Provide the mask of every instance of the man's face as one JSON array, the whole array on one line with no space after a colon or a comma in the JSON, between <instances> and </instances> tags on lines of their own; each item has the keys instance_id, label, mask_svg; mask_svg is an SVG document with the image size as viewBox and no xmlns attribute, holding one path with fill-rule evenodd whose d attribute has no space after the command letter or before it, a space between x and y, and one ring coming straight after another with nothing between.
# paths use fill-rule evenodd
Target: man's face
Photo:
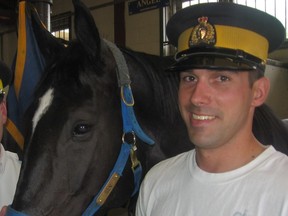
<instances>
[{"instance_id":1,"label":"man's face","mask_svg":"<svg viewBox=\"0 0 288 216\"><path fill-rule=\"evenodd\" d=\"M237 140L240 141L242 136L248 135L252 130L252 122L255 106L254 98L259 92L256 87L249 86L249 72L237 72L201 69L194 69L189 71L181 72L180 76L179 95L179 106L181 114L187 127L190 139L197 147L204 148L214 148L228 143L232 143Z\"/></svg>"}]
</instances>

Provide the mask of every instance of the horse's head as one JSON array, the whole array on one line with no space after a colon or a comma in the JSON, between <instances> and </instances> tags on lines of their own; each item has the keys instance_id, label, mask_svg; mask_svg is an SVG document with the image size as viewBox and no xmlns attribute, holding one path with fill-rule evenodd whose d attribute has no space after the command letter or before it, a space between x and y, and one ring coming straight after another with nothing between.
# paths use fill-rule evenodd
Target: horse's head
<instances>
[{"instance_id":1,"label":"horse's head","mask_svg":"<svg viewBox=\"0 0 288 216\"><path fill-rule=\"evenodd\" d=\"M59 48L49 33L44 31L39 34L47 45L44 51L49 55L45 76L42 80L36 93L36 99L28 111L30 118L25 144L23 164L15 197L12 207L29 215L80 215L87 207L107 179L121 149L122 124L120 102L120 96L115 69L115 62L111 53L101 39L92 17L80 1L73 1L75 8L75 23L77 39L71 42L65 47ZM117 187L118 192L124 195L109 206L115 205L119 206L124 205L133 190L133 183L125 185L125 191L121 191L121 186ZM123 186L126 182L121 179L118 184ZM131 172L126 175L133 178ZM113 200L113 194L108 199ZM54 51L47 48L52 47Z\"/></svg>"}]
</instances>

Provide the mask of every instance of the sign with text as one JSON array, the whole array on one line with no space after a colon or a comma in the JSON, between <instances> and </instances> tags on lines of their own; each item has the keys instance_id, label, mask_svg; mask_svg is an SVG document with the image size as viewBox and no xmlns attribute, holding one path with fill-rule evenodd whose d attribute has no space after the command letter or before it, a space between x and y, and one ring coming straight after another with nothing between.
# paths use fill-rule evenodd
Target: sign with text
<instances>
[{"instance_id":1,"label":"sign with text","mask_svg":"<svg viewBox=\"0 0 288 216\"><path fill-rule=\"evenodd\" d=\"M128 3L129 15L132 15L137 13L144 12L150 10L159 8L164 7L169 5L169 0L130 0Z\"/></svg>"}]
</instances>

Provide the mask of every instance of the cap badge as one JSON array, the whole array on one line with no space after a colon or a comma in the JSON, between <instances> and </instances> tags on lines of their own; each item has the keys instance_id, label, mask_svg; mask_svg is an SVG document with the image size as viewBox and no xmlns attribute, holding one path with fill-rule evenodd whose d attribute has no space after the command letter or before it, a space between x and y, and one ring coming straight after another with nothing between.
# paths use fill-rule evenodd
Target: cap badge
<instances>
[{"instance_id":1,"label":"cap badge","mask_svg":"<svg viewBox=\"0 0 288 216\"><path fill-rule=\"evenodd\" d=\"M199 24L194 27L191 32L191 34L189 40L189 47L197 45L204 45L202 44L210 45L214 45L216 42L216 33L215 28L212 24L208 23L208 17L206 17L202 16L204 17L199 17L198 20Z\"/></svg>"}]
</instances>

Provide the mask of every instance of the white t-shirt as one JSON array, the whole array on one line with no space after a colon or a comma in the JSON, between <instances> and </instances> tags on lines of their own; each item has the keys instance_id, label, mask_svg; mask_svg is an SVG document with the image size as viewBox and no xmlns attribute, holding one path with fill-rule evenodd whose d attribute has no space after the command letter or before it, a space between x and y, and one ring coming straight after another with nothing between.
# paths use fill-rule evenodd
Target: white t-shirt
<instances>
[{"instance_id":1,"label":"white t-shirt","mask_svg":"<svg viewBox=\"0 0 288 216\"><path fill-rule=\"evenodd\" d=\"M5 150L1 143L0 145L1 150L0 155L0 210L4 205L8 205L12 203L19 175L21 165L21 161L19 159L17 154Z\"/></svg>"},{"instance_id":2,"label":"white t-shirt","mask_svg":"<svg viewBox=\"0 0 288 216\"><path fill-rule=\"evenodd\" d=\"M238 169L232 171L221 173L209 173L202 170L198 167L195 158L195 151L192 150L161 162L152 168L148 173L142 183L136 209L136 216L288 216L288 157L274 149L271 145L260 155L255 159L246 165Z\"/></svg>"}]
</instances>

